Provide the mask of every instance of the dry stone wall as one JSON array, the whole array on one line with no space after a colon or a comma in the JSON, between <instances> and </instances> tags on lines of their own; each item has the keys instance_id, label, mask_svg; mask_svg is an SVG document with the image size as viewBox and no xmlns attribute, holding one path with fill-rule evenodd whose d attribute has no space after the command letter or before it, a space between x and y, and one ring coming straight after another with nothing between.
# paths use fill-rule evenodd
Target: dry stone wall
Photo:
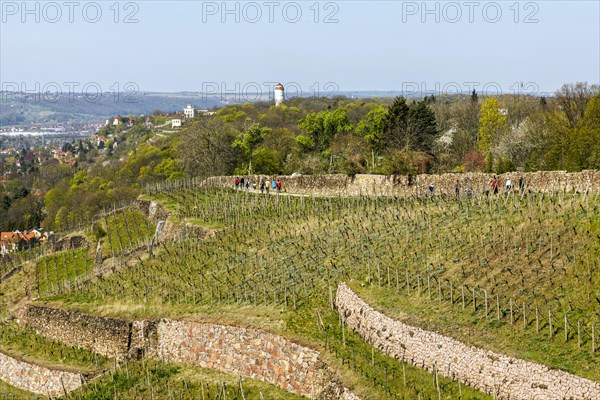
<instances>
[{"instance_id":1,"label":"dry stone wall","mask_svg":"<svg viewBox=\"0 0 600 400\"><path fill-rule=\"evenodd\" d=\"M162 220L166 220L170 216L170 212L166 208L160 204L154 201L142 200L140 199L136 201L136 207L155 224Z\"/></svg>"},{"instance_id":2,"label":"dry stone wall","mask_svg":"<svg viewBox=\"0 0 600 400\"><path fill-rule=\"evenodd\" d=\"M562 371L551 369L543 365L468 346L451 338L405 324L390 318L372 308L351 290L346 284L342 283L338 288L335 299L335 303L346 324L356 331L371 344L389 355L433 372L434 370L443 375L462 382L494 396L499 399L514 400L541 399L600 400L600 383L579 377Z\"/></svg>"},{"instance_id":3,"label":"dry stone wall","mask_svg":"<svg viewBox=\"0 0 600 400\"><path fill-rule=\"evenodd\" d=\"M177 320L162 319L158 321L134 321L130 354L139 354L168 362L179 362L198 366L226 373L238 375L276 385L290 392L320 400L361 400L336 378L335 374L319 359L319 352L280 336L258 330L233 326Z\"/></svg>"},{"instance_id":4,"label":"dry stone wall","mask_svg":"<svg viewBox=\"0 0 600 400\"><path fill-rule=\"evenodd\" d=\"M61 396L78 388L85 382L84 378L78 373L46 368L38 365L19 360L1 352L0 353L0 379L11 385L23 390L53 398Z\"/></svg>"},{"instance_id":5,"label":"dry stone wall","mask_svg":"<svg viewBox=\"0 0 600 400\"><path fill-rule=\"evenodd\" d=\"M18 265L20 266L15 267L9 271L1 277L0 278L0 283L2 283L7 280L9 279L16 274L22 271L23 267L23 265Z\"/></svg>"},{"instance_id":6,"label":"dry stone wall","mask_svg":"<svg viewBox=\"0 0 600 400\"><path fill-rule=\"evenodd\" d=\"M19 322L34 329L41 336L119 359L147 356L168 362L181 362L262 381L276 385L290 392L320 400L359 399L336 379L334 374L319 359L319 353L283 337L253 329L224 325L164 319L156 320L125 321L119 319L94 316L29 303L20 311ZM45 379L41 372L34 369L22 379L37 381Z\"/></svg>"},{"instance_id":7,"label":"dry stone wall","mask_svg":"<svg viewBox=\"0 0 600 400\"><path fill-rule=\"evenodd\" d=\"M319 353L276 335L255 330L231 326L169 320L161 320L157 328L157 345L154 356L169 362L180 362L251 378L274 384L288 391L301 395L314 397L316 390L315 384L319 375L318 359Z\"/></svg>"},{"instance_id":8,"label":"dry stone wall","mask_svg":"<svg viewBox=\"0 0 600 400\"><path fill-rule=\"evenodd\" d=\"M159 203L153 201L141 200L137 200L136 207L155 224L161 223L162 227L157 230L158 236L155 235L155 240L160 243L165 242L175 242L185 238L206 239L214 234L214 230L210 230L190 223L185 224L173 222L169 219L171 212Z\"/></svg>"},{"instance_id":9,"label":"dry stone wall","mask_svg":"<svg viewBox=\"0 0 600 400\"><path fill-rule=\"evenodd\" d=\"M361 195L378 196L400 196L423 195L427 194L429 185L433 185L435 194L455 195L456 180L460 182L461 194L469 187L475 195L481 194L490 189L490 184L495 174L477 173L448 173L437 175L418 175L414 176L410 185L407 176L401 175L394 176L372 175L323 175L285 176L281 177L283 191L289 193L320 195L338 195L357 196ZM514 189L518 188L519 178L523 179L524 189L539 192L558 192L562 191L595 192L600 192L600 171L596 170L569 173L562 171L546 171L522 173L514 172L497 175L501 182L502 191L507 179L511 179ZM204 183L211 186L228 187L233 187L235 177L225 176L207 178ZM250 176L251 182L259 182L261 175Z\"/></svg>"},{"instance_id":10,"label":"dry stone wall","mask_svg":"<svg viewBox=\"0 0 600 400\"><path fill-rule=\"evenodd\" d=\"M53 252L63 251L81 248L90 246L90 242L85 236L77 235L72 235L68 236L59 238L55 236L50 236L49 243L50 247Z\"/></svg>"},{"instance_id":11,"label":"dry stone wall","mask_svg":"<svg viewBox=\"0 0 600 400\"><path fill-rule=\"evenodd\" d=\"M41 336L60 342L89 350L105 356L123 359L128 355L132 326L131 322L114 318L106 318L73 312L45 306L29 304L24 307L19 316L19 322L33 329Z\"/></svg>"}]
</instances>

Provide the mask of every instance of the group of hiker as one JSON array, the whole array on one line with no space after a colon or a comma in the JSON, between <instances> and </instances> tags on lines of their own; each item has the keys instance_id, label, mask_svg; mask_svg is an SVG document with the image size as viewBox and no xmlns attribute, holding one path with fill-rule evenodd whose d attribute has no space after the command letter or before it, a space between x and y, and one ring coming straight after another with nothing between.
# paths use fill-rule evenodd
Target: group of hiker
<instances>
[{"instance_id":1,"label":"group of hiker","mask_svg":"<svg viewBox=\"0 0 600 400\"><path fill-rule=\"evenodd\" d=\"M501 181L494 174L494 176L490 183L490 188L492 192L496 195L500 192ZM505 184L505 192L506 194L510 193L513 188L513 183L509 176L506 181ZM524 181L523 177L519 177L518 184L519 190L522 190L524 187Z\"/></svg>"},{"instance_id":2,"label":"group of hiker","mask_svg":"<svg viewBox=\"0 0 600 400\"><path fill-rule=\"evenodd\" d=\"M264 193L269 194L271 188L274 193L280 193L282 188L282 184L280 179L271 179L267 177L266 179L261 176L259 179L258 186L260 193ZM257 189L257 182L251 182L250 177L247 178L243 177L236 176L234 183L236 191L240 190L244 190L249 191L251 187L255 192Z\"/></svg>"},{"instance_id":3,"label":"group of hiker","mask_svg":"<svg viewBox=\"0 0 600 400\"><path fill-rule=\"evenodd\" d=\"M500 191L501 184L501 180L496 177L498 176L494 176L490 182L490 188L485 190L484 193L488 196L490 192L496 195L498 195ZM513 182L509 177L505 182L505 193L508 194L513 190ZM455 196L458 197L461 195L462 188L459 180L457 178L455 186ZM473 190L471 186L467 184L464 193L467 197L471 197L473 194ZM433 184L428 185L428 194L432 197L435 193L435 188ZM518 180L518 186L519 190L523 190L524 186L524 180L522 176Z\"/></svg>"},{"instance_id":4,"label":"group of hiker","mask_svg":"<svg viewBox=\"0 0 600 400\"><path fill-rule=\"evenodd\" d=\"M250 177L243 177L236 176L234 181L235 189L236 191L241 190L249 191L251 187L255 191L260 190L260 193L264 193L269 194L271 189L275 193L281 193L282 185L280 178L278 179L260 176L259 182L251 182ZM501 181L494 175L490 183L490 189L485 191L486 196L491 192L496 195L499 193L501 185ZM506 194L510 193L513 188L513 183L509 176L505 182L505 192ZM455 194L457 198L461 195L461 185L459 180L457 178L455 186ZM465 185L467 186L464 191L467 197L471 197L473 194L473 190L470 185ZM428 185L428 194L432 197L435 193L435 189L433 184ZM524 180L522 176L518 180L518 186L519 190L523 190L524 186ZM409 174L408 179L409 187L413 182L412 175Z\"/></svg>"}]
</instances>

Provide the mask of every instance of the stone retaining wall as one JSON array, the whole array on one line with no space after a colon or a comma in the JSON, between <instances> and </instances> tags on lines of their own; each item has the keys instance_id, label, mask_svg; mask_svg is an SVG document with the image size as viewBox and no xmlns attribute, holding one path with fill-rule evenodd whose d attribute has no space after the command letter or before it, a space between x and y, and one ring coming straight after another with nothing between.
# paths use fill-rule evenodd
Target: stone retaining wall
<instances>
[{"instance_id":1,"label":"stone retaining wall","mask_svg":"<svg viewBox=\"0 0 600 400\"><path fill-rule=\"evenodd\" d=\"M48 242L52 252L56 252L88 247L91 245L89 241L85 236L75 234L73 235L63 237L51 236Z\"/></svg>"},{"instance_id":2,"label":"stone retaining wall","mask_svg":"<svg viewBox=\"0 0 600 400\"><path fill-rule=\"evenodd\" d=\"M434 370L443 375L462 382L494 396L499 399L521 400L530 399L574 399L596 400L600 399L600 383L583 378L539 364L468 346L451 338L405 324L390 318L372 308L359 297L345 284L341 282L336 294L335 303L346 324L357 332L371 344L394 358L400 359L433 372Z\"/></svg>"},{"instance_id":3,"label":"stone retaining wall","mask_svg":"<svg viewBox=\"0 0 600 400\"><path fill-rule=\"evenodd\" d=\"M136 207L154 224L155 224L162 220L167 220L171 213L163 206L157 202L153 201L138 199L135 204Z\"/></svg>"},{"instance_id":4,"label":"stone retaining wall","mask_svg":"<svg viewBox=\"0 0 600 400\"><path fill-rule=\"evenodd\" d=\"M319 352L302 346L280 336L251 329L211 324L169 320L161 320L157 327L157 345L153 356L168 362L181 362L262 381L273 384L293 393L316 398L323 390L322 382L325 368L319 363Z\"/></svg>"},{"instance_id":5,"label":"stone retaining wall","mask_svg":"<svg viewBox=\"0 0 600 400\"><path fill-rule=\"evenodd\" d=\"M0 379L13 386L33 393L54 398L59 397L78 388L84 384L84 378L78 373L46 368L38 365L19 360L1 352L0 353Z\"/></svg>"},{"instance_id":6,"label":"stone retaining wall","mask_svg":"<svg viewBox=\"0 0 600 400\"><path fill-rule=\"evenodd\" d=\"M437 175L414 175L412 184L408 185L408 177L403 175L392 176L374 175L323 175L285 176L281 177L283 191L289 193L321 195L343 195L356 196L361 195L382 196L399 196L422 195L427 194L429 185L434 185L435 194L443 194L454 195L457 179L460 184L462 195L465 189L470 188L475 195L481 194L490 189L490 183L495 174L477 173L462 173L458 174L448 173ZM576 191L581 192L600 192L600 171L596 170L569 173L562 171L548 171L521 173L514 172L498 175L501 182L501 190L504 190L504 184L509 177L512 181L513 188L517 189L519 178L523 178L525 189L540 192ZM208 178L204 181L206 185L224 187L234 187L234 177L219 176ZM250 177L251 181L258 183L261 176L255 175Z\"/></svg>"},{"instance_id":7,"label":"stone retaining wall","mask_svg":"<svg viewBox=\"0 0 600 400\"><path fill-rule=\"evenodd\" d=\"M216 324L164 319L156 320L125 321L119 319L94 316L29 303L20 311L19 322L34 329L39 335L70 345L87 349L104 355L121 359L128 357L136 358L147 356L167 362L180 362L242 376L276 385L290 392L321 400L358 399L336 379L335 375L319 359L319 353L280 336L252 329ZM37 370L32 370L29 379L34 381L44 379Z\"/></svg>"},{"instance_id":8,"label":"stone retaining wall","mask_svg":"<svg viewBox=\"0 0 600 400\"><path fill-rule=\"evenodd\" d=\"M16 274L22 271L23 267L23 265L19 265L19 266L13 268L1 277L0 278L0 283L2 283L7 280L9 279Z\"/></svg>"},{"instance_id":9,"label":"stone retaining wall","mask_svg":"<svg viewBox=\"0 0 600 400\"><path fill-rule=\"evenodd\" d=\"M168 242L173 242L178 241L184 238L192 237L196 239L205 239L213 235L215 231L211 230L189 223L182 223L172 222L169 218L172 213L166 208L157 202L137 199L136 203L136 207L147 217L151 220L153 224L157 224L163 220L162 228L156 230L160 233L155 238L159 243Z\"/></svg>"},{"instance_id":10,"label":"stone retaining wall","mask_svg":"<svg viewBox=\"0 0 600 400\"><path fill-rule=\"evenodd\" d=\"M128 355L132 326L131 322L113 318L106 318L84 314L44 306L28 304L24 307L19 316L19 323L34 329L38 335L63 343L92 351L105 356L123 359Z\"/></svg>"}]
</instances>

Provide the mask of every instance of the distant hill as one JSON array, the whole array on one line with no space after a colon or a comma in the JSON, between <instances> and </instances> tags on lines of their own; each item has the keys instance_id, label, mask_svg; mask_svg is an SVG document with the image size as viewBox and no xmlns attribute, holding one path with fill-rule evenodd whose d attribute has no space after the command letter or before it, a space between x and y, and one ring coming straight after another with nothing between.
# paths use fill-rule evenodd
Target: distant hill
<instances>
[{"instance_id":1,"label":"distant hill","mask_svg":"<svg viewBox=\"0 0 600 400\"><path fill-rule=\"evenodd\" d=\"M174 93L142 92L132 95L125 93L116 98L113 92L106 92L97 98L76 94L72 99L66 93L58 98L45 98L37 94L17 92L0 92L0 126L87 122L103 122L108 117L118 115L132 115L149 114L157 110L170 113L182 110L187 104L191 104L200 109L208 109L225 106L230 104L273 100L271 93L217 94L206 94L199 92L182 92ZM391 98L404 95L409 98L419 98L426 93L403 93L399 91L387 91L358 90L352 91L289 93L289 97L301 97L306 98L315 96L332 97L363 98ZM470 95L462 92L458 97ZM436 93L435 96L446 96ZM445 95L451 97L456 97L456 95Z\"/></svg>"},{"instance_id":2,"label":"distant hill","mask_svg":"<svg viewBox=\"0 0 600 400\"><path fill-rule=\"evenodd\" d=\"M55 99L46 99L40 95L10 92L0 92L0 126L15 125L28 125L34 123L60 123L102 121L107 117L116 115L141 114L149 114L156 110L167 112L181 111L188 104L192 104L198 108L212 108L221 104L216 96L208 97L199 93L193 94L166 94L144 93L129 97L123 95L116 99L113 93L104 93L97 99L76 94L71 100L67 94Z\"/></svg>"},{"instance_id":3,"label":"distant hill","mask_svg":"<svg viewBox=\"0 0 600 400\"><path fill-rule=\"evenodd\" d=\"M134 95L122 94L117 99L113 92L106 92L97 98L78 93L72 98L66 93L56 98L45 97L38 94L34 94L18 92L0 92L0 126L63 123L92 122L102 122L108 117L118 115L132 115L150 114L154 111L171 112L181 111L187 104L193 104L196 108L207 109L225 106L229 104L272 100L268 93L223 94L223 96L196 92L163 93L151 92L141 92ZM399 91L343 91L331 93L319 93L320 96L336 96L354 98L393 97L403 94ZM317 95L312 92L306 92L298 97L309 97ZM290 93L291 96L297 96L297 93Z\"/></svg>"}]
</instances>

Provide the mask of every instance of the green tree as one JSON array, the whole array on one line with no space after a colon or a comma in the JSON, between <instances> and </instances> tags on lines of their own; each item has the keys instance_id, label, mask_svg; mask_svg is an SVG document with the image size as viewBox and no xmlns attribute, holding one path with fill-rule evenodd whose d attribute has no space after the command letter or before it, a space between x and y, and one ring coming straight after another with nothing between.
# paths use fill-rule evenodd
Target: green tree
<instances>
[{"instance_id":1,"label":"green tree","mask_svg":"<svg viewBox=\"0 0 600 400\"><path fill-rule=\"evenodd\" d=\"M373 147L380 148L383 139L386 117L386 107L383 105L378 105L368 113L365 118L358 122L355 130L358 135L364 138L365 142Z\"/></svg>"},{"instance_id":2,"label":"green tree","mask_svg":"<svg viewBox=\"0 0 600 400\"><path fill-rule=\"evenodd\" d=\"M259 174L267 174L272 175L280 173L282 168L280 160L280 154L276 150L264 147L260 147L253 151L254 171Z\"/></svg>"},{"instance_id":3,"label":"green tree","mask_svg":"<svg viewBox=\"0 0 600 400\"><path fill-rule=\"evenodd\" d=\"M383 145L390 145L396 148L410 148L409 137L405 134L408 126L408 116L409 108L404 97L396 97L393 102L388 108L386 117L384 123L384 143L379 142Z\"/></svg>"},{"instance_id":4,"label":"green tree","mask_svg":"<svg viewBox=\"0 0 600 400\"><path fill-rule=\"evenodd\" d=\"M493 154L492 152L488 152L486 156L484 170L486 173L490 173L493 172L494 164L494 159Z\"/></svg>"},{"instance_id":5,"label":"green tree","mask_svg":"<svg viewBox=\"0 0 600 400\"><path fill-rule=\"evenodd\" d=\"M44 203L46 214L45 223L44 225L47 230L55 229L56 219L55 217L61 208L67 203L70 184L68 179L65 179L58 183L56 187L48 191L44 199Z\"/></svg>"},{"instance_id":6,"label":"green tree","mask_svg":"<svg viewBox=\"0 0 600 400\"><path fill-rule=\"evenodd\" d=\"M248 174L252 174L253 171L252 166L252 161L254 149L264 140L265 136L272 132L270 128L261 127L258 123L253 123L243 132L239 133L232 145L233 148L240 148L248 158Z\"/></svg>"},{"instance_id":7,"label":"green tree","mask_svg":"<svg viewBox=\"0 0 600 400\"><path fill-rule=\"evenodd\" d=\"M583 117L579 122L577 127L572 130L568 148L569 160L566 170L596 169L600 168L600 95L595 95L589 102L584 113Z\"/></svg>"},{"instance_id":8,"label":"green tree","mask_svg":"<svg viewBox=\"0 0 600 400\"><path fill-rule=\"evenodd\" d=\"M531 116L528 129L529 139L533 148L526 165L527 170L554 170L563 168L568 157L566 150L569 146L570 129L570 124L564 113L558 110L541 111Z\"/></svg>"},{"instance_id":9,"label":"green tree","mask_svg":"<svg viewBox=\"0 0 600 400\"><path fill-rule=\"evenodd\" d=\"M410 108L408 115L409 125L408 127L412 134L414 146L414 150L431 154L434 141L438 136L435 113L427 106L426 102L422 101Z\"/></svg>"},{"instance_id":10,"label":"green tree","mask_svg":"<svg viewBox=\"0 0 600 400\"><path fill-rule=\"evenodd\" d=\"M67 207L64 206L60 208L56 214L54 221L54 228L63 231L67 230L69 225L68 216L68 212Z\"/></svg>"},{"instance_id":11,"label":"green tree","mask_svg":"<svg viewBox=\"0 0 600 400\"><path fill-rule=\"evenodd\" d=\"M550 170L561 169L569 171L577 171L598 168L600 135L598 129L600 117L599 94L589 96L598 88L593 85L590 89L586 84L564 85L552 103L549 103L547 109L541 110L531 118L536 124L530 131L530 139L533 149L527 163L527 170Z\"/></svg>"},{"instance_id":12,"label":"green tree","mask_svg":"<svg viewBox=\"0 0 600 400\"><path fill-rule=\"evenodd\" d=\"M303 133L296 137L297 142L304 151L314 151L321 152L327 150L332 139L338 134L352 130L352 124L349 122L346 109L339 108L334 110L308 114L297 123Z\"/></svg>"},{"instance_id":13,"label":"green tree","mask_svg":"<svg viewBox=\"0 0 600 400\"><path fill-rule=\"evenodd\" d=\"M564 84L561 89L555 92L555 100L559 106L561 111L564 113L572 128L575 128L580 120L584 117L588 103L593 96L597 95L600 91L600 85L590 85L586 82L578 82L574 84Z\"/></svg>"},{"instance_id":14,"label":"green tree","mask_svg":"<svg viewBox=\"0 0 600 400\"><path fill-rule=\"evenodd\" d=\"M436 120L434 112L428 106L425 101L415 103L409 107L404 97L397 97L388 109L384 124L384 133L385 141L381 142L382 145L406 151L416 151L430 153L432 152L433 144L438 135Z\"/></svg>"},{"instance_id":15,"label":"green tree","mask_svg":"<svg viewBox=\"0 0 600 400\"><path fill-rule=\"evenodd\" d=\"M477 146L481 153L485 154L488 153L493 146L499 139L504 134L508 131L508 124L506 116L501 113L499 109L499 104L497 98L488 98L483 104L480 111L479 122L479 137L477 142Z\"/></svg>"}]
</instances>

